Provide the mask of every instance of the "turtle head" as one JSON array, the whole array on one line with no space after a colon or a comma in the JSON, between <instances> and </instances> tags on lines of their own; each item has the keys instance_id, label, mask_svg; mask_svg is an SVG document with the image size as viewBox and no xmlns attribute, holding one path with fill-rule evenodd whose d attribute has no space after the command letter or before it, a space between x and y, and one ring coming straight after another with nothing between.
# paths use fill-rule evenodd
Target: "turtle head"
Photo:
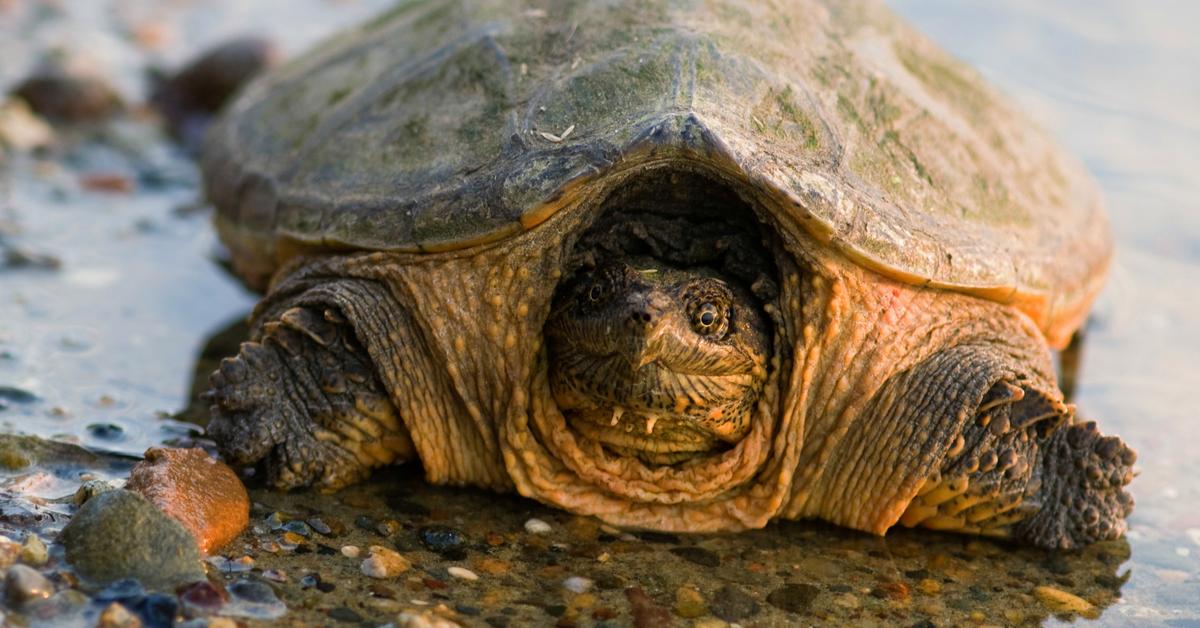
<instances>
[{"instance_id":1,"label":"turtle head","mask_svg":"<svg viewBox=\"0 0 1200 628\"><path fill-rule=\"evenodd\" d=\"M755 298L707 268L679 270L650 259L609 262L581 273L557 295L546 329L550 357L551 383L556 402L578 432L620 454L633 455L652 463L671 463L739 441L750 429L751 412L765 382L769 345L766 327Z\"/></svg>"}]
</instances>

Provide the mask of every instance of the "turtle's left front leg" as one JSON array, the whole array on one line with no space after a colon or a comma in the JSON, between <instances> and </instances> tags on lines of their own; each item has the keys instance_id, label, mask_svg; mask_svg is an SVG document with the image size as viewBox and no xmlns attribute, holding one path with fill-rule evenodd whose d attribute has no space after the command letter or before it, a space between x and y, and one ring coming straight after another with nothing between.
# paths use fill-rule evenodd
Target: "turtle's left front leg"
<instances>
[{"instance_id":1,"label":"turtle's left front leg","mask_svg":"<svg viewBox=\"0 0 1200 628\"><path fill-rule=\"evenodd\" d=\"M211 378L212 421L207 429L225 457L234 465L245 467L264 461L270 484L280 489L311 485L328 491L365 479L371 468L413 457L414 447L367 352L350 323L335 303L324 303L315 294L293 300L293 306L273 307L256 327L255 341L242 343L238 357L226 358Z\"/></svg>"}]
</instances>

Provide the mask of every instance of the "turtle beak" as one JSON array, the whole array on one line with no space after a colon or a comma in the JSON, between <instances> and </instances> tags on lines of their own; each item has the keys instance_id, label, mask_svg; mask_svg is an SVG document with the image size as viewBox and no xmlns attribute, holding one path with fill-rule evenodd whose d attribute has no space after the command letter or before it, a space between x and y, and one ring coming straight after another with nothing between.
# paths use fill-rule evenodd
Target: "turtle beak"
<instances>
[{"instance_id":1,"label":"turtle beak","mask_svg":"<svg viewBox=\"0 0 1200 628\"><path fill-rule=\"evenodd\" d=\"M662 341L668 331L668 313L673 301L665 294L656 290L629 296L626 323L628 339L623 353L635 372L658 359L662 349Z\"/></svg>"}]
</instances>

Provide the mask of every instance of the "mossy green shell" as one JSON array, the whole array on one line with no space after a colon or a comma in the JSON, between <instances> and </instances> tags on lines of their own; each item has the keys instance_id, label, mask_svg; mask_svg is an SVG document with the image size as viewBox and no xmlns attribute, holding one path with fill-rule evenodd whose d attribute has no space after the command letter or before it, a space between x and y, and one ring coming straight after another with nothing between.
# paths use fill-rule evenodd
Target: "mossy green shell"
<instances>
[{"instance_id":1,"label":"mossy green shell","mask_svg":"<svg viewBox=\"0 0 1200 628\"><path fill-rule=\"evenodd\" d=\"M344 33L249 86L230 107L208 137L203 163L207 192L219 208L218 224L237 255L277 256L281 242L346 249L441 251L474 246L532 228L550 216L562 192L578 182L596 180L652 148L719 163L749 184L783 201L775 205L817 239L854 261L896 278L1018 303L1058 342L1077 325L1099 286L1112 251L1101 199L1093 182L1031 121L1014 110L974 73L924 39L877 2L824 0L754 1L609 1L409 0L362 27Z\"/></svg>"}]
</instances>

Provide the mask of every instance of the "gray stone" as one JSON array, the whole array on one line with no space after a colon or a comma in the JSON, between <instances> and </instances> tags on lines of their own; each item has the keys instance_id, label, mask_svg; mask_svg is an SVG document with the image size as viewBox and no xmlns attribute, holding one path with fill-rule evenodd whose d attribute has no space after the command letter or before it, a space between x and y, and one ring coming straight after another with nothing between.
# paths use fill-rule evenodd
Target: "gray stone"
<instances>
[{"instance_id":1,"label":"gray stone","mask_svg":"<svg viewBox=\"0 0 1200 628\"><path fill-rule=\"evenodd\" d=\"M7 600L15 606L19 606L31 600L49 598L54 592L54 586L48 579L35 569L25 565L17 564L9 568L5 580L5 591Z\"/></svg>"},{"instance_id":2,"label":"gray stone","mask_svg":"<svg viewBox=\"0 0 1200 628\"><path fill-rule=\"evenodd\" d=\"M162 513L140 495L121 489L100 493L88 500L64 529L60 537L66 548L66 557L80 575L96 585L103 586L124 578L136 579L150 589L171 590L178 585L205 579L198 548L193 536L180 524Z\"/></svg>"}]
</instances>

